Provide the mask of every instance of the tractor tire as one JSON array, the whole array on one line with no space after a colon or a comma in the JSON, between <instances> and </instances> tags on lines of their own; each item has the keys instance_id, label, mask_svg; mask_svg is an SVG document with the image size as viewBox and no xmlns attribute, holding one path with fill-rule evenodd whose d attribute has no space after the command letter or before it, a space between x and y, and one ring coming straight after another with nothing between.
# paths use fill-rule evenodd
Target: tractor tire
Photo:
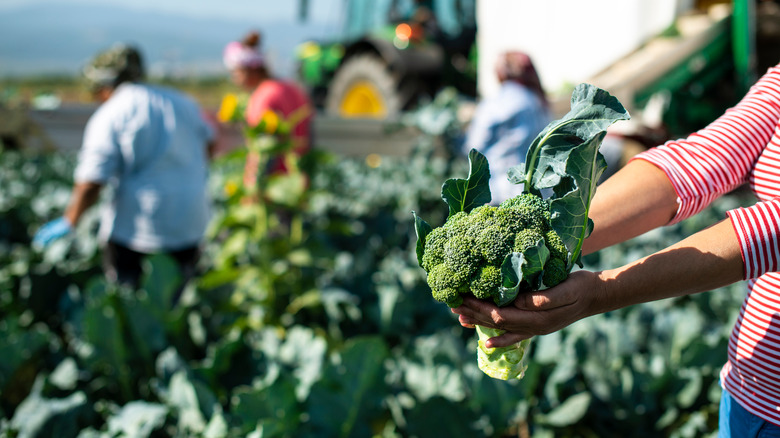
<instances>
[{"instance_id":1,"label":"tractor tire","mask_svg":"<svg viewBox=\"0 0 780 438\"><path fill-rule=\"evenodd\" d=\"M365 53L353 56L345 61L337 71L330 85L325 101L325 110L327 114L344 118L364 118L383 119L395 117L407 106L413 97L414 91L411 81L405 81L392 72L384 61L379 57L370 53Z\"/></svg>"}]
</instances>

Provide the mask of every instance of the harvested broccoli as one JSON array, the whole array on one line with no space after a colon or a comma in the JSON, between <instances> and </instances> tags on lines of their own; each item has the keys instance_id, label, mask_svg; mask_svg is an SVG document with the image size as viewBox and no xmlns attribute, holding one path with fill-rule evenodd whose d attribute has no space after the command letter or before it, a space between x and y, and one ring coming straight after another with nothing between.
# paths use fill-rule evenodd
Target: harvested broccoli
<instances>
[{"instance_id":1,"label":"harvested broccoli","mask_svg":"<svg viewBox=\"0 0 780 438\"><path fill-rule=\"evenodd\" d=\"M460 306L464 296L471 295L483 300L492 300L498 307L510 305L520 293L552 287L565 280L575 264L581 265L582 247L594 225L588 215L600 176L606 168L606 161L598 151L609 126L616 121L630 119L629 114L618 100L605 91L588 84L579 84L572 93L571 111L562 118L552 122L540 132L530 145L523 165L513 167L507 173L508 181L522 186L522 194L502 202L498 207L486 206L492 199L488 182L491 176L487 158L474 148L469 153L469 174L466 179L450 178L443 183L441 195L449 209L448 219L441 227L433 228L413 211L417 242L415 249L418 263L427 273L434 298L452 307ZM477 325L479 368L489 376L505 380L524 377L524 360L531 340L525 340L509 347L487 348L484 341L505 331Z\"/></svg>"},{"instance_id":2,"label":"harvested broccoli","mask_svg":"<svg viewBox=\"0 0 780 438\"><path fill-rule=\"evenodd\" d=\"M469 294L479 299L492 301L498 305L504 305L513 299L516 293L535 289L541 286L551 287L563 281L568 275L569 254L563 241L552 228L550 211L548 202L534 194L523 194L505 201L498 207L484 205L475 208L469 213L461 211L450 216L443 226L431 230L425 237L421 265L428 273L427 280L434 298L450 307L456 307L462 304L464 295ZM484 348L484 341L489 337L498 335L499 331L478 327L480 338L478 353L478 362L481 369L490 376L501 379L521 378L526 368L522 360L528 345L528 341L508 347L492 349ZM511 254L521 254L525 257L527 252L537 254L530 263L538 265L539 272L521 280L513 294L506 294L503 282L502 266Z\"/></svg>"},{"instance_id":3,"label":"harvested broccoli","mask_svg":"<svg viewBox=\"0 0 780 438\"><path fill-rule=\"evenodd\" d=\"M498 207L484 205L474 209L469 213L459 212L451 216L442 227L435 228L426 236L422 261L423 268L428 272L428 283L432 290L433 297L451 307L458 307L462 302L462 295L467 294L499 304L502 282L501 267L508 255L523 252L530 247L539 245L541 241L549 253L549 257L543 261L542 280L561 282L567 275L568 252L561 239L551 228L549 204L544 199L532 194L523 194L505 201ZM525 291L534 288L529 284L519 287ZM545 285L552 286L545 281Z\"/></svg>"}]
</instances>

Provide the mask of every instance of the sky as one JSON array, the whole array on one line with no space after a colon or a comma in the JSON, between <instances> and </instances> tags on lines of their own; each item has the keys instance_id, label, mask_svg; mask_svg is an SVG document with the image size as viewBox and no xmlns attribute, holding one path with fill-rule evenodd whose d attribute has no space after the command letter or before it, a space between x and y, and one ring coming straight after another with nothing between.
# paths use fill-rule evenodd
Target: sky
<instances>
[{"instance_id":1,"label":"sky","mask_svg":"<svg viewBox=\"0 0 780 438\"><path fill-rule=\"evenodd\" d=\"M88 4L121 6L130 9L187 15L195 17L208 17L226 19L244 19L249 15L262 16L263 20L274 21L296 19L299 1L295 0L2 0L0 4L0 11L37 4ZM338 19L340 0L309 0L310 8L310 19L314 21L331 22Z\"/></svg>"},{"instance_id":2,"label":"sky","mask_svg":"<svg viewBox=\"0 0 780 438\"><path fill-rule=\"evenodd\" d=\"M308 39L329 39L340 32L343 0L308 0L310 11L306 23L298 19L299 0L0 0L0 76L77 71L91 55L117 41L135 39L153 69L210 72L221 69L220 57L221 49L229 40L240 39L251 27L263 31L263 45L281 75L289 76L294 68L293 54L297 44Z\"/></svg>"}]
</instances>

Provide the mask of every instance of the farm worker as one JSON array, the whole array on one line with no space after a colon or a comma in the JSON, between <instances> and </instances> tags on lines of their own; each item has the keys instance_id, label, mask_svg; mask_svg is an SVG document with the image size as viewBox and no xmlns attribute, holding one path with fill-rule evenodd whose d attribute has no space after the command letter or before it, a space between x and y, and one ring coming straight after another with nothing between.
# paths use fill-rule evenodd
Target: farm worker
<instances>
[{"instance_id":1,"label":"farm worker","mask_svg":"<svg viewBox=\"0 0 780 438\"><path fill-rule=\"evenodd\" d=\"M248 125L254 126L270 115L290 124L290 139L292 143L292 152L298 157L309 150L311 146L311 124L313 117L313 109L307 95L297 86L290 82L273 78L270 73L264 56L259 49L261 35L257 32L251 32L241 41L234 41L227 44L223 52L223 62L231 74L231 78L234 83L251 93L244 116ZM244 174L244 185L249 187L254 185L258 175L259 157L255 151L249 151ZM286 172L287 166L283 160L277 160L270 164L269 172Z\"/></svg>"},{"instance_id":2,"label":"farm worker","mask_svg":"<svg viewBox=\"0 0 780 438\"><path fill-rule=\"evenodd\" d=\"M493 197L492 203L497 204L520 193L520 186L512 184L506 179L507 172L510 168L523 163L528 149L534 139L551 121L547 100L538 75L529 56L516 50L500 54L496 62L495 71L501 86L495 95L485 98L478 104L471 122L467 130L463 150L466 154L473 148L481 152L491 164L490 190Z\"/></svg>"},{"instance_id":3,"label":"farm worker","mask_svg":"<svg viewBox=\"0 0 780 438\"><path fill-rule=\"evenodd\" d=\"M453 310L464 327L479 325L506 330L505 334L487 340L487 347L508 346L530 337L556 331L582 318L639 303L707 291L747 279L747 294L730 337L726 363L719 372L722 389L719 437L742 438L780 436L780 271L780 97L780 68L780 64L768 71L735 106L704 129L682 140L672 141L639 154L598 188L589 213L596 227L584 243L583 253L589 253L629 239L661 226L678 222L699 212L716 199L747 182L759 200L753 206L730 210L722 221L658 252L622 266L600 272L576 271L565 281L552 289L520 295L513 305L501 308L471 298Z\"/></svg>"},{"instance_id":4,"label":"farm worker","mask_svg":"<svg viewBox=\"0 0 780 438\"><path fill-rule=\"evenodd\" d=\"M99 235L104 244L103 256L105 273L109 280L136 287L140 275L143 256L156 253L168 253L179 263L185 279L193 274L200 253L199 248L209 217L209 201L206 190L209 154L213 143L214 132L193 100L174 90L142 83L144 70L140 51L130 46L118 44L95 56L84 68L83 75L100 106L88 121L74 176L75 182L70 201L63 217L45 224L35 235L33 244L44 246L70 232L77 224L85 211L97 202L102 188L108 184L112 189L112 198L103 211Z\"/></svg>"}]
</instances>

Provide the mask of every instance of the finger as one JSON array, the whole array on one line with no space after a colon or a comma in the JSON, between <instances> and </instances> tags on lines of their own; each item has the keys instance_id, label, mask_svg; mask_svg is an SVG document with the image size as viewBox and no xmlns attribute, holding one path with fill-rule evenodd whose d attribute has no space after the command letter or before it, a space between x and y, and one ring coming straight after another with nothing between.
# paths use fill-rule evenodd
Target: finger
<instances>
[{"instance_id":1,"label":"finger","mask_svg":"<svg viewBox=\"0 0 780 438\"><path fill-rule=\"evenodd\" d=\"M477 324L478 326L478 321L474 320L463 315L459 315L459 323L464 327L474 329Z\"/></svg>"},{"instance_id":2,"label":"finger","mask_svg":"<svg viewBox=\"0 0 780 438\"><path fill-rule=\"evenodd\" d=\"M485 300L481 300L476 298L472 296L463 296L463 303L457 308L466 311L465 309L475 314L488 315L499 308L492 302Z\"/></svg>"},{"instance_id":3,"label":"finger","mask_svg":"<svg viewBox=\"0 0 780 438\"><path fill-rule=\"evenodd\" d=\"M461 306L451 309L452 312L464 317L466 317L469 324L482 325L492 327L493 321L493 315L498 310L497 306L474 299L469 298L464 300L464 302Z\"/></svg>"},{"instance_id":4,"label":"finger","mask_svg":"<svg viewBox=\"0 0 780 438\"><path fill-rule=\"evenodd\" d=\"M507 347L518 343L523 340L528 339L533 336L527 335L507 332L499 336L493 337L486 340L485 345L488 348L496 348Z\"/></svg>"}]
</instances>

